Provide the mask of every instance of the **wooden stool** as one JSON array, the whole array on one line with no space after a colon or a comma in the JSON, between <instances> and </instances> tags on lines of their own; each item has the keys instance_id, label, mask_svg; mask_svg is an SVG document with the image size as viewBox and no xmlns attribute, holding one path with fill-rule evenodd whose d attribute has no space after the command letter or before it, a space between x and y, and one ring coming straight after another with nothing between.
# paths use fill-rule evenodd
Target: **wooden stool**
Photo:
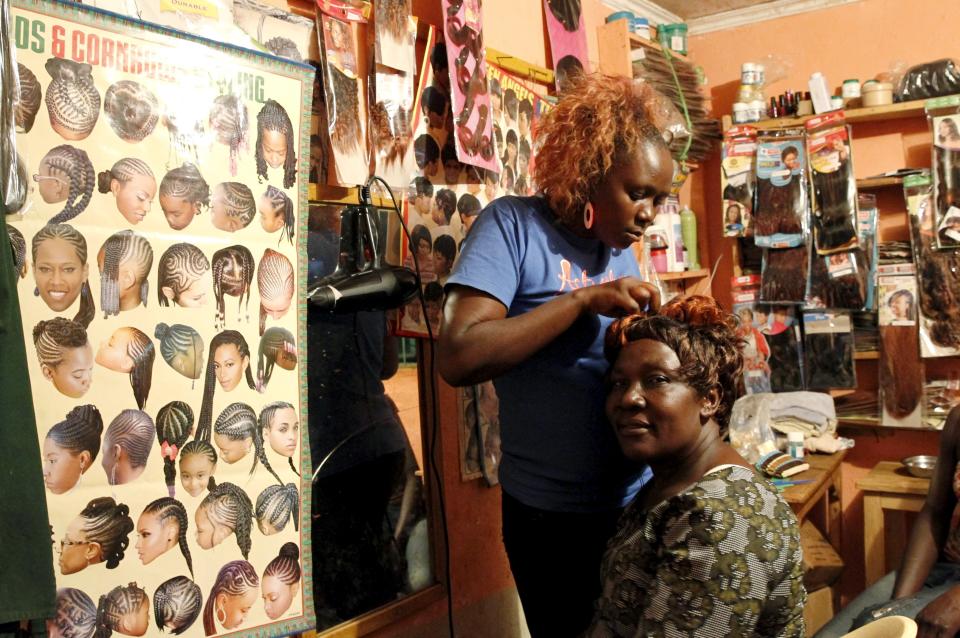
<instances>
[{"instance_id":1,"label":"wooden stool","mask_svg":"<svg viewBox=\"0 0 960 638\"><path fill-rule=\"evenodd\" d=\"M857 486L864 494L864 530L865 584L867 588L889 571L887 559L902 556L908 532L905 527L903 512L919 512L923 505L929 488L930 480L911 476L899 462L882 461L878 463L866 477L857 481ZM902 513L891 519L891 547L886 546L886 530L884 514L886 510ZM893 550L888 556L887 549Z\"/></svg>"}]
</instances>

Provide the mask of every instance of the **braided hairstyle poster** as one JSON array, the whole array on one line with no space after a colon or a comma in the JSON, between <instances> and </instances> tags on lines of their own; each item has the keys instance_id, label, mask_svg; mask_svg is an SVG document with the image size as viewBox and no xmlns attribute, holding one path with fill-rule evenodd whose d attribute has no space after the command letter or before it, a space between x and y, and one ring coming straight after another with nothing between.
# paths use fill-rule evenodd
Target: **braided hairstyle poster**
<instances>
[{"instance_id":1,"label":"braided hairstyle poster","mask_svg":"<svg viewBox=\"0 0 960 638\"><path fill-rule=\"evenodd\" d=\"M41 455L58 590L56 617L47 624L52 637L105 638L111 635L282 636L314 627L309 539L309 460L306 424L305 321L305 257L309 109L312 96L312 68L270 56L223 47L83 7L39 0L13 0L15 50L24 81L18 111L18 147L33 182L26 206L7 220L17 241L18 285Z\"/></svg>"}]
</instances>

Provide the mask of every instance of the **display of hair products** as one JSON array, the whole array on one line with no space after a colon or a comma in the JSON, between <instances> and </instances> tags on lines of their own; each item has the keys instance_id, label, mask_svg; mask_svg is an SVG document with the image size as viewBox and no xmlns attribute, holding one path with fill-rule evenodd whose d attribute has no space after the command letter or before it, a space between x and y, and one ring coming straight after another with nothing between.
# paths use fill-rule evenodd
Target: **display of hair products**
<instances>
[{"instance_id":1,"label":"display of hair products","mask_svg":"<svg viewBox=\"0 0 960 638\"><path fill-rule=\"evenodd\" d=\"M765 249L763 258L761 292L761 300L765 302L771 302L803 304L806 298L807 284L807 276L809 264L809 253L806 244L792 248L776 249Z\"/></svg>"},{"instance_id":2,"label":"display of hair products","mask_svg":"<svg viewBox=\"0 0 960 638\"><path fill-rule=\"evenodd\" d=\"M758 247L781 248L795 247L805 243L808 213L806 164L804 139L801 131L790 129L782 131L771 132L758 136L756 163L756 192L754 214L754 233Z\"/></svg>"},{"instance_id":3,"label":"display of hair products","mask_svg":"<svg viewBox=\"0 0 960 638\"><path fill-rule=\"evenodd\" d=\"M858 245L856 183L853 170L849 131L842 110L809 119L805 125L807 133L806 144L810 167L812 190L811 202L814 243L817 254L824 255L850 250Z\"/></svg>"},{"instance_id":4,"label":"display of hair products","mask_svg":"<svg viewBox=\"0 0 960 638\"><path fill-rule=\"evenodd\" d=\"M749 126L736 126L725 131L722 147L721 176L720 174L724 216L724 236L731 237L746 236L752 233L753 207L756 179L755 175L756 141L757 129Z\"/></svg>"},{"instance_id":5,"label":"display of hair products","mask_svg":"<svg viewBox=\"0 0 960 638\"><path fill-rule=\"evenodd\" d=\"M880 350L881 360L879 378L882 398L881 403L882 425L894 425L902 427L922 427L922 400L924 389L924 366L918 355L919 343L916 303L917 295L917 284L915 271L913 263L882 265L878 269Z\"/></svg>"},{"instance_id":6,"label":"display of hair products","mask_svg":"<svg viewBox=\"0 0 960 638\"><path fill-rule=\"evenodd\" d=\"M933 182L933 199L935 206L936 241L940 248L960 248L960 111L960 96L935 101L927 107L928 118L932 126L933 140L932 150Z\"/></svg>"},{"instance_id":7,"label":"display of hair products","mask_svg":"<svg viewBox=\"0 0 960 638\"><path fill-rule=\"evenodd\" d=\"M854 348L853 325L849 314L837 312L803 313L804 345L804 366L806 373L806 390L852 389L856 387L856 378L854 362Z\"/></svg>"},{"instance_id":8,"label":"display of hair products","mask_svg":"<svg viewBox=\"0 0 960 638\"><path fill-rule=\"evenodd\" d=\"M919 278L919 325L920 350L923 357L940 357L960 354L960 260L960 253L955 250L937 250L931 178L928 173L906 176L904 183L904 189L909 215L914 258Z\"/></svg>"}]
</instances>

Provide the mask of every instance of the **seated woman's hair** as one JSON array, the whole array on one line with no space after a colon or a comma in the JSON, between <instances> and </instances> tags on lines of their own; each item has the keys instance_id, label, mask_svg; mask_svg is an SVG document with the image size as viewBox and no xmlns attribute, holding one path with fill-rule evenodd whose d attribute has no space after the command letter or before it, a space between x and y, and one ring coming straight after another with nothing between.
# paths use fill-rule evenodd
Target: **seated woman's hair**
<instances>
[{"instance_id":1,"label":"seated woman's hair","mask_svg":"<svg viewBox=\"0 0 960 638\"><path fill-rule=\"evenodd\" d=\"M673 300L661 307L659 314L651 316L633 315L619 319L610 326L605 337L604 354L611 366L616 361L622 349L631 342L648 339L662 343L674 351L680 361L679 373L682 380L704 397L711 388L716 387L720 393L720 400L714 419L720 427L721 434L725 436L733 403L744 393L742 375L744 342L736 333L738 322L735 316L727 313L710 297L696 295Z\"/></svg>"}]
</instances>

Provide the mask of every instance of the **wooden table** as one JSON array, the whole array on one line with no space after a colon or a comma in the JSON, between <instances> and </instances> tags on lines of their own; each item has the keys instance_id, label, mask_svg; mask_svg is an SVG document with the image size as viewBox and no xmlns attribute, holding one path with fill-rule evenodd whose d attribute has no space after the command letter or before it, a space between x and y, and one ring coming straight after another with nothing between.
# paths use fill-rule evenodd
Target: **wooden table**
<instances>
[{"instance_id":1,"label":"wooden table","mask_svg":"<svg viewBox=\"0 0 960 638\"><path fill-rule=\"evenodd\" d=\"M848 450L843 450L830 455L810 453L803 458L810 465L810 469L789 478L793 480L807 480L811 482L789 487L782 494L794 511L800 524L809 517L839 553L841 549L842 533L842 487L841 466Z\"/></svg>"},{"instance_id":2,"label":"wooden table","mask_svg":"<svg viewBox=\"0 0 960 638\"><path fill-rule=\"evenodd\" d=\"M907 532L903 512L919 512L924 503L929 487L930 480L911 476L899 462L882 461L878 463L866 477L857 481L857 486L864 494L864 529L865 583L868 587L895 566L888 566L887 559L901 556L907 539ZM889 526L885 525L885 511L899 512L899 516L892 516Z\"/></svg>"}]
</instances>

